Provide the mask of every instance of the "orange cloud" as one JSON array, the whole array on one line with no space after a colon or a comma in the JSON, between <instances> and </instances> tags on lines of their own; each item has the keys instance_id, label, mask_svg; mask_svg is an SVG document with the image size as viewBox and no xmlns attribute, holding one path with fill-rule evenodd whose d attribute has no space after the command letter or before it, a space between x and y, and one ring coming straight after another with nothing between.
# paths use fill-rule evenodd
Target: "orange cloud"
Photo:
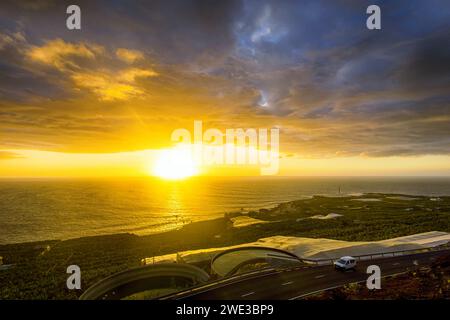
<instances>
[{"instance_id":1,"label":"orange cloud","mask_svg":"<svg viewBox=\"0 0 450 320\"><path fill-rule=\"evenodd\" d=\"M118 76L118 79L125 82L130 83L131 83L135 82L137 78L142 78L158 76L158 73L152 70L135 68L130 68L132 69L126 69L120 72Z\"/></svg>"},{"instance_id":2,"label":"orange cloud","mask_svg":"<svg viewBox=\"0 0 450 320\"><path fill-rule=\"evenodd\" d=\"M140 96L145 93L143 89L136 85L137 79L142 78L154 77L159 74L151 69L135 68L128 68L117 70L114 66L114 56L108 55L104 47L90 43L71 43L58 39L47 41L43 46L32 46L27 51L27 56L31 61L51 66L57 69L68 76L69 79L73 81L76 89L86 89L94 94L102 101L124 100L134 97ZM115 57L120 60L131 63L144 58L143 52L124 48L120 48L115 51ZM103 58L94 64L83 64L81 59L92 61L98 58ZM106 64L101 62L103 61L109 62Z\"/></svg>"},{"instance_id":3,"label":"orange cloud","mask_svg":"<svg viewBox=\"0 0 450 320\"><path fill-rule=\"evenodd\" d=\"M85 72L75 73L70 77L78 88L85 88L96 94L101 101L125 100L129 98L139 96L144 94L144 91L135 84L137 78L150 77L158 75L157 73L151 70L133 68L131 69L126 69L119 72L117 74L104 72Z\"/></svg>"},{"instance_id":4,"label":"orange cloud","mask_svg":"<svg viewBox=\"0 0 450 320\"><path fill-rule=\"evenodd\" d=\"M89 59L93 59L97 56L104 54L105 51L103 47L98 45L83 43L74 44L66 42L61 39L57 39L48 41L42 46L33 46L28 50L27 55L30 60L40 63L53 66L63 72L68 66L75 67L79 67L71 58L75 57Z\"/></svg>"},{"instance_id":5,"label":"orange cloud","mask_svg":"<svg viewBox=\"0 0 450 320\"><path fill-rule=\"evenodd\" d=\"M124 48L120 48L116 50L116 56L121 60L127 63L131 64L139 60L142 60L144 57L143 53L137 50L132 50Z\"/></svg>"}]
</instances>

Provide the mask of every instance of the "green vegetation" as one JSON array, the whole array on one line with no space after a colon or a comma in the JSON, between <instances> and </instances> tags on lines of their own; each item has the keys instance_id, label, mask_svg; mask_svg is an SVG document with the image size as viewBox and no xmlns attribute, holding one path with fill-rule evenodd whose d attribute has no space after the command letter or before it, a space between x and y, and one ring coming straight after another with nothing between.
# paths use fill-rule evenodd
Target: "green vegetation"
<instances>
[{"instance_id":1,"label":"green vegetation","mask_svg":"<svg viewBox=\"0 0 450 320\"><path fill-rule=\"evenodd\" d=\"M413 200L384 194L367 194L363 196L343 197L317 197L282 204L275 208L249 212L248 216L271 222L238 228L233 228L229 218L242 213L227 214L224 218L190 224L179 230L148 236L140 236L125 234L81 238L62 241L53 241L5 245L0 246L0 253L4 264L15 264L14 268L0 271L0 299L77 299L84 290L97 281L114 273L138 266L142 258L188 250L231 245L255 241L260 238L278 235L336 239L352 241L373 241L431 231L441 231L450 232L450 196L432 200L428 197L417 197ZM82 275L82 290L69 291L66 287L66 267L72 264L80 265ZM333 219L324 220L308 219L315 215L325 215L330 213L342 214L343 216ZM378 199L378 201L359 201L367 198Z\"/></svg>"},{"instance_id":2,"label":"green vegetation","mask_svg":"<svg viewBox=\"0 0 450 320\"><path fill-rule=\"evenodd\" d=\"M271 224L259 225L260 237L275 235L298 236L316 238L329 238L350 241L373 241L431 231L441 231L450 232L450 197L431 198L427 197L415 197L410 200L393 199L396 195L372 194L356 197L321 197L317 196L311 199L295 201L290 203L283 204L272 210L260 212L251 212L250 215L255 218L276 221ZM320 214L325 215L329 213L342 214L339 218L327 220L307 219L298 220ZM376 199L380 201L360 201L365 199Z\"/></svg>"}]
</instances>

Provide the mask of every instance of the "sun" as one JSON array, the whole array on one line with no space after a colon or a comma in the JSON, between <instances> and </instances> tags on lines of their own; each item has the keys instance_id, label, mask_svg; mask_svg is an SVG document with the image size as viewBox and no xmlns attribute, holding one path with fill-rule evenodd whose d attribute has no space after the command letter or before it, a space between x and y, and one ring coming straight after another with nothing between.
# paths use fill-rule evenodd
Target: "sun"
<instances>
[{"instance_id":1,"label":"sun","mask_svg":"<svg viewBox=\"0 0 450 320\"><path fill-rule=\"evenodd\" d=\"M194 161L190 148L184 147L175 147L177 148L161 150L156 160L152 169L152 174L161 178L172 180L177 180L187 178L198 174L198 168Z\"/></svg>"}]
</instances>

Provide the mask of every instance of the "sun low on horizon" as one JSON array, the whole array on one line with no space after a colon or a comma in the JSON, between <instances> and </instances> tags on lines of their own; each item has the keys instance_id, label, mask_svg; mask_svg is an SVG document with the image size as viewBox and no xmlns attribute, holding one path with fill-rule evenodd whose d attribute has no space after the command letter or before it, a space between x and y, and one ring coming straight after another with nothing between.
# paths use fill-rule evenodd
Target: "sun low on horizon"
<instances>
[{"instance_id":1,"label":"sun low on horizon","mask_svg":"<svg viewBox=\"0 0 450 320\"><path fill-rule=\"evenodd\" d=\"M170 149L164 149L159 151L156 160L152 165L149 173L154 176L167 180L180 180L195 176L199 174L199 170L198 166L195 162L189 149L183 148L174 148Z\"/></svg>"},{"instance_id":2,"label":"sun low on horizon","mask_svg":"<svg viewBox=\"0 0 450 320\"><path fill-rule=\"evenodd\" d=\"M228 0L221 6L211 3L189 2L190 9L173 10L173 5L158 1L148 10L119 1L112 6L107 1L99 0L95 6L81 5L86 15L80 30L68 30L64 20L66 10L65 1L42 1L42 5L31 5L26 1L2 1L0 36L1 75L0 84L0 177L92 177L155 176L167 180L179 180L198 175L223 176L261 175L261 166L235 164L201 165L185 152L173 148L172 132L181 128L192 134L192 143L205 133L205 143L215 144L208 132L225 133L229 130L279 130L279 170L272 170L273 175L290 176L405 175L450 176L449 128L450 48L447 14L437 9L431 10L424 1L408 1L409 12L424 12L424 18L411 25L411 16L393 5L382 18L384 27L379 30L369 30L365 24L366 10L353 5L319 4L313 0L283 3L264 1L249 2L245 7ZM162 21L160 15L170 11L170 19ZM197 132L195 123L200 121L203 127ZM310 20L310 16L327 18Z\"/></svg>"},{"instance_id":3,"label":"sun low on horizon","mask_svg":"<svg viewBox=\"0 0 450 320\"><path fill-rule=\"evenodd\" d=\"M219 314L235 318L242 314L268 317L291 313L269 301L294 300L423 300L450 299L450 196L450 0L134 0L0 0L0 301L73 300L85 301L132 300L157 309L157 314L208 318ZM225 301L221 308L196 305L196 300ZM166 309L161 300L184 300Z\"/></svg>"}]
</instances>

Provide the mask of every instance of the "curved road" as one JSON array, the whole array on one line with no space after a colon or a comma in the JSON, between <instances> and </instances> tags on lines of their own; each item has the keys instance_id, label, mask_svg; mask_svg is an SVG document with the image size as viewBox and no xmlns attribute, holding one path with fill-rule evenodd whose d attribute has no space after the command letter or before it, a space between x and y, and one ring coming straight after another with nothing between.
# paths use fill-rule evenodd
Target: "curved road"
<instances>
[{"instance_id":1,"label":"curved road","mask_svg":"<svg viewBox=\"0 0 450 320\"><path fill-rule=\"evenodd\" d=\"M448 250L411 255L365 261L359 261L355 271L342 272L334 270L333 266L298 267L294 269L279 271L241 279L228 283L223 283L202 288L199 288L191 292L179 294L170 298L174 299L207 300L262 300L279 299L283 300L298 299L309 294L354 282L365 281L369 275L365 272L368 265L378 265L381 269L381 276L385 277L417 268L429 265L439 256L450 253ZM382 279L381 286L383 289L383 283L390 279Z\"/></svg>"}]
</instances>

